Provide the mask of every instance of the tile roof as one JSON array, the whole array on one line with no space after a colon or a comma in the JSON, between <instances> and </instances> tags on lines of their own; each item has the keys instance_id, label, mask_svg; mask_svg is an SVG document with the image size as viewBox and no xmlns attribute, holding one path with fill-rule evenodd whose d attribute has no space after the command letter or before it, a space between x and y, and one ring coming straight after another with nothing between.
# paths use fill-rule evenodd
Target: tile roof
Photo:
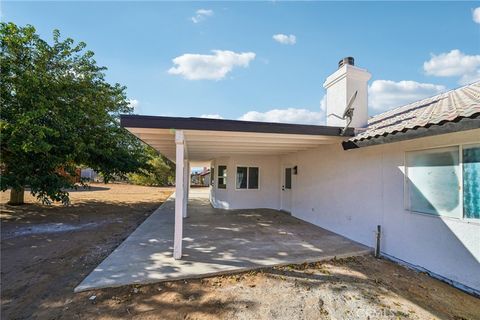
<instances>
[{"instance_id":1,"label":"tile roof","mask_svg":"<svg viewBox=\"0 0 480 320\"><path fill-rule=\"evenodd\" d=\"M480 116L480 81L475 83L422 100L400 107L393 109L373 117L368 122L368 128L350 139L353 142L380 137L423 127L428 127L432 125L440 125L444 123L457 121L463 118L475 118Z\"/></svg>"}]
</instances>

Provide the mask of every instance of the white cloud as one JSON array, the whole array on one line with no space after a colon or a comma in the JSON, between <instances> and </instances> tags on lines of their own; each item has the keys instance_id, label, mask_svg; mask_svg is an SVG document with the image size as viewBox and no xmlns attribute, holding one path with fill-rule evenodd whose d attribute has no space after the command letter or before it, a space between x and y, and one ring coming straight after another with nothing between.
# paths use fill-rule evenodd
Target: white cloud
<instances>
[{"instance_id":1,"label":"white cloud","mask_svg":"<svg viewBox=\"0 0 480 320\"><path fill-rule=\"evenodd\" d=\"M327 97L328 96L324 95L321 100L320 103L320 110L324 112L325 113L326 111L326 107Z\"/></svg>"},{"instance_id":2,"label":"white cloud","mask_svg":"<svg viewBox=\"0 0 480 320\"><path fill-rule=\"evenodd\" d=\"M369 106L372 114L377 114L384 111L435 95L446 90L446 87L442 85L438 85L427 83L421 83L413 81L402 81L396 82L388 80L374 80L368 89L369 97Z\"/></svg>"},{"instance_id":3,"label":"white cloud","mask_svg":"<svg viewBox=\"0 0 480 320\"><path fill-rule=\"evenodd\" d=\"M480 7L478 7L474 9L472 13L472 17L474 22L480 24Z\"/></svg>"},{"instance_id":4,"label":"white cloud","mask_svg":"<svg viewBox=\"0 0 480 320\"><path fill-rule=\"evenodd\" d=\"M459 83L463 85L469 84L478 81L480 81L480 67L472 72L464 75L460 78Z\"/></svg>"},{"instance_id":5,"label":"white cloud","mask_svg":"<svg viewBox=\"0 0 480 320\"><path fill-rule=\"evenodd\" d=\"M326 95L324 95L320 102L320 109L318 112L300 108L294 108L274 109L264 112L250 111L242 115L238 120L249 121L272 122L287 123L320 125L325 124L326 100ZM203 118L224 119L224 117L218 114L204 114L199 117Z\"/></svg>"},{"instance_id":6,"label":"white cloud","mask_svg":"<svg viewBox=\"0 0 480 320\"><path fill-rule=\"evenodd\" d=\"M199 117L202 118L218 119L224 119L221 115L217 114L203 114Z\"/></svg>"},{"instance_id":7,"label":"white cloud","mask_svg":"<svg viewBox=\"0 0 480 320\"><path fill-rule=\"evenodd\" d=\"M224 78L235 67L241 67L245 68L249 66L250 61L254 60L256 55L252 52L236 53L232 51L224 50L212 50L213 54L209 55L195 54L184 54L175 58L172 60L175 66L169 69L167 73L174 75L180 75L189 80L219 80Z\"/></svg>"},{"instance_id":8,"label":"white cloud","mask_svg":"<svg viewBox=\"0 0 480 320\"><path fill-rule=\"evenodd\" d=\"M195 12L195 16L191 17L191 21L194 23L198 23L203 21L207 19L209 17L213 16L214 14L213 10L207 9L200 9Z\"/></svg>"},{"instance_id":9,"label":"white cloud","mask_svg":"<svg viewBox=\"0 0 480 320\"><path fill-rule=\"evenodd\" d=\"M312 111L307 109L291 108L285 109L274 109L264 112L250 111L241 116L239 120L251 121L272 122L288 123L303 124L312 124L319 125L325 123L325 111Z\"/></svg>"},{"instance_id":10,"label":"white cloud","mask_svg":"<svg viewBox=\"0 0 480 320\"><path fill-rule=\"evenodd\" d=\"M459 82L461 84L466 84L480 79L480 55L467 55L456 49L446 53L442 53L438 55L433 54L430 60L424 63L423 67L426 74L441 77L460 77Z\"/></svg>"},{"instance_id":11,"label":"white cloud","mask_svg":"<svg viewBox=\"0 0 480 320\"><path fill-rule=\"evenodd\" d=\"M140 113L140 104L138 100L136 99L128 99L127 101L129 105L129 106L133 108L133 113L137 114Z\"/></svg>"},{"instance_id":12,"label":"white cloud","mask_svg":"<svg viewBox=\"0 0 480 320\"><path fill-rule=\"evenodd\" d=\"M276 41L282 44L289 45L294 45L296 42L296 36L291 34L290 35L282 34L274 34L272 38Z\"/></svg>"}]
</instances>

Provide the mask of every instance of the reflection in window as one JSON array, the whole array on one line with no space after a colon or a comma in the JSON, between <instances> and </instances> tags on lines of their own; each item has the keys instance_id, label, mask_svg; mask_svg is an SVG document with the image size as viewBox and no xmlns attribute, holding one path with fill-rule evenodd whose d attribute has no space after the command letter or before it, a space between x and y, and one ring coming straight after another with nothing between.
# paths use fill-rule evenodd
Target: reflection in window
<instances>
[{"instance_id":1,"label":"reflection in window","mask_svg":"<svg viewBox=\"0 0 480 320\"><path fill-rule=\"evenodd\" d=\"M248 189L258 189L259 171L258 167L250 167L248 171Z\"/></svg>"},{"instance_id":2,"label":"reflection in window","mask_svg":"<svg viewBox=\"0 0 480 320\"><path fill-rule=\"evenodd\" d=\"M227 166L223 165L219 165L218 168L218 188L222 189L226 189L227 170Z\"/></svg>"},{"instance_id":3,"label":"reflection in window","mask_svg":"<svg viewBox=\"0 0 480 320\"><path fill-rule=\"evenodd\" d=\"M462 209L460 189L459 147L451 147L412 152L407 152L408 191L410 210L412 211L436 215L455 217L462 217Z\"/></svg>"},{"instance_id":4,"label":"reflection in window","mask_svg":"<svg viewBox=\"0 0 480 320\"><path fill-rule=\"evenodd\" d=\"M257 167L237 167L236 180L236 188L239 189L258 189L259 183L259 168Z\"/></svg>"},{"instance_id":5,"label":"reflection in window","mask_svg":"<svg viewBox=\"0 0 480 320\"><path fill-rule=\"evenodd\" d=\"M475 146L464 146L463 151L463 177L464 199L464 218L480 219L480 145Z\"/></svg>"},{"instance_id":6,"label":"reflection in window","mask_svg":"<svg viewBox=\"0 0 480 320\"><path fill-rule=\"evenodd\" d=\"M237 167L237 175L236 188L239 189L246 189L247 187L247 167Z\"/></svg>"}]
</instances>

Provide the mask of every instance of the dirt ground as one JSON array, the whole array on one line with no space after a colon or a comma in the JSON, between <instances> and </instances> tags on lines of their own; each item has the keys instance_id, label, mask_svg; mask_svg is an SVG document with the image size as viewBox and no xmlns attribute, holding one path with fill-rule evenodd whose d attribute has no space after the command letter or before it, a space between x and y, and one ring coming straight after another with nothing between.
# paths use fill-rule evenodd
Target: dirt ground
<instances>
[{"instance_id":1,"label":"dirt ground","mask_svg":"<svg viewBox=\"0 0 480 320\"><path fill-rule=\"evenodd\" d=\"M91 191L72 192L73 207L46 207L36 204L17 207L4 206L6 195L2 195L1 292L1 319L239 319L480 319L480 300L428 276L387 261L368 256L306 265L264 269L260 271L202 279L98 290L74 294L72 289L168 196L171 190L165 189L120 185L95 185Z\"/></svg>"},{"instance_id":2,"label":"dirt ground","mask_svg":"<svg viewBox=\"0 0 480 320\"><path fill-rule=\"evenodd\" d=\"M73 288L111 252L171 194L174 189L146 187L118 184L92 184L89 190L81 188L70 193L72 205L67 208L61 205L45 206L38 203L35 198L26 193L26 206L8 206L9 192L1 193L1 319L16 319L39 318L46 319L69 318L64 315L64 305L82 301L82 297L73 294Z\"/></svg>"}]
</instances>

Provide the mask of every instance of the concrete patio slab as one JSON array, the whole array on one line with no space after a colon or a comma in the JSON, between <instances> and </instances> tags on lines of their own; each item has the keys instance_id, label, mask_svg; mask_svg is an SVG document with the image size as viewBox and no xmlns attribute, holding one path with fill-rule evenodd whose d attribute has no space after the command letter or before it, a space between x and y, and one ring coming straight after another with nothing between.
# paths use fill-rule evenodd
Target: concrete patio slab
<instances>
[{"instance_id":1,"label":"concrete patio slab","mask_svg":"<svg viewBox=\"0 0 480 320\"><path fill-rule=\"evenodd\" d=\"M279 265L294 264L368 254L371 249L341 236L278 211L269 209L239 210L224 210L211 208L206 190L192 189L188 205L189 217L184 220L184 255L180 261L172 258L174 223L174 196L171 197L147 219L117 248L75 288L75 292L93 289L134 284L141 284L200 277Z\"/></svg>"}]
</instances>

